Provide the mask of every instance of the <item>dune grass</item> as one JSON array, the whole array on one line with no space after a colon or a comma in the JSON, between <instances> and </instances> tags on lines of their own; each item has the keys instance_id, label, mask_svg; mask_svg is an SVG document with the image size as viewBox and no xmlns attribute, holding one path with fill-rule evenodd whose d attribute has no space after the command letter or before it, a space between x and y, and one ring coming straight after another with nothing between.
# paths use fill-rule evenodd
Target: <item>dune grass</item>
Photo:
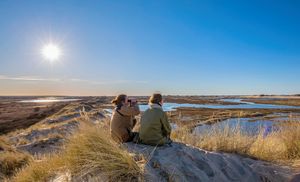
<instances>
[{"instance_id":1,"label":"dune grass","mask_svg":"<svg viewBox=\"0 0 300 182\"><path fill-rule=\"evenodd\" d=\"M19 152L9 144L9 143L4 137L0 137L0 181L1 181L12 176L15 172L23 167L29 163L32 159L29 154Z\"/></svg>"},{"instance_id":2,"label":"dune grass","mask_svg":"<svg viewBox=\"0 0 300 182\"><path fill-rule=\"evenodd\" d=\"M31 162L24 168L17 173L12 180L17 182L46 181L50 181L62 174L66 174L76 181L82 181L93 178L96 181L142 181L142 171L126 150L122 149L119 144L115 142L110 138L109 131L106 124L94 125L89 121L89 117L83 114L80 120L80 125L78 131L71 137L68 140L61 152L50 156L45 156L37 160ZM193 145L197 147L211 151L216 151L234 153L262 160L277 162L300 160L300 121L291 121L287 122L283 122L277 127L281 128L265 137L262 136L262 132L257 135L250 135L242 132L239 126L232 128L228 126L224 128L214 128L213 130L207 131L198 135L192 134L190 128L183 127L173 132L171 136L173 140Z\"/></svg>"},{"instance_id":3,"label":"dune grass","mask_svg":"<svg viewBox=\"0 0 300 182\"><path fill-rule=\"evenodd\" d=\"M106 181L138 181L141 179L142 173L140 169L132 158L127 152L120 148L119 144L115 142L111 139L107 129L102 128L106 126L97 126L89 124L89 121L81 121L78 131L71 137L63 149L61 153L46 157L40 161L35 161L31 163L25 168L16 174L13 180L17 182L42 181L48 181L55 178L59 174L63 174L70 173L73 179L79 181L83 181L88 178L99 179Z\"/></svg>"},{"instance_id":4,"label":"dune grass","mask_svg":"<svg viewBox=\"0 0 300 182\"><path fill-rule=\"evenodd\" d=\"M87 174L91 174L95 175L101 171L101 178L108 179L104 181L137 181L139 178L141 173L139 168L135 162L129 154L124 150L120 148L117 143L110 139L109 133L102 129L98 128L94 126L84 125L80 130L78 134L70 141L66 149L66 158L68 162L69 169L77 176L82 177L86 176Z\"/></svg>"},{"instance_id":5,"label":"dune grass","mask_svg":"<svg viewBox=\"0 0 300 182\"><path fill-rule=\"evenodd\" d=\"M60 172L64 170L64 160L61 160L60 156L58 155L52 155L54 156L49 156L45 157L44 156L42 160L36 160L32 162L26 167L19 171L11 180L11 181L18 182L33 182L48 181L52 178L54 177Z\"/></svg>"},{"instance_id":6,"label":"dune grass","mask_svg":"<svg viewBox=\"0 0 300 182\"><path fill-rule=\"evenodd\" d=\"M189 129L183 128L176 132L172 133L173 140L179 141L185 143L204 149L211 151L217 151L222 152L235 153L257 159L275 162L292 161L300 159L300 121L290 121L286 122L283 122L277 126L280 129L271 133L264 138L262 134L262 130L258 135L251 135L241 131L241 127L237 126L233 128L225 125L225 128L221 128L213 127L213 129L209 131L206 131L200 134L192 134Z\"/></svg>"}]
</instances>

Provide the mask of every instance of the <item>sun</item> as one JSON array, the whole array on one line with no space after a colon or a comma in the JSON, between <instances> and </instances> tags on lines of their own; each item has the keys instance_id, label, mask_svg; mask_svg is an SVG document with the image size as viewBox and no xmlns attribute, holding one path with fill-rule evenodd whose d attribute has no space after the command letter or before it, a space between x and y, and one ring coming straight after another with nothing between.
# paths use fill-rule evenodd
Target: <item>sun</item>
<instances>
[{"instance_id":1,"label":"sun","mask_svg":"<svg viewBox=\"0 0 300 182\"><path fill-rule=\"evenodd\" d=\"M44 47L42 49L42 54L45 59L50 61L52 62L58 60L61 56L61 49L56 45L52 43L51 43L44 45Z\"/></svg>"}]
</instances>

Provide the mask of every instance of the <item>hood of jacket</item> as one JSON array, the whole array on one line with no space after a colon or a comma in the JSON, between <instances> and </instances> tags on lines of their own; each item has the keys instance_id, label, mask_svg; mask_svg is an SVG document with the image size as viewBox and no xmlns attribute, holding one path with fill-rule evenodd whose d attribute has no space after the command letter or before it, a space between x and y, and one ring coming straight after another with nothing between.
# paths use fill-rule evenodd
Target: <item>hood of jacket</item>
<instances>
[{"instance_id":1,"label":"hood of jacket","mask_svg":"<svg viewBox=\"0 0 300 182\"><path fill-rule=\"evenodd\" d=\"M153 103L149 103L149 107L152 108L157 108L163 110L162 106L158 105L160 104Z\"/></svg>"}]
</instances>

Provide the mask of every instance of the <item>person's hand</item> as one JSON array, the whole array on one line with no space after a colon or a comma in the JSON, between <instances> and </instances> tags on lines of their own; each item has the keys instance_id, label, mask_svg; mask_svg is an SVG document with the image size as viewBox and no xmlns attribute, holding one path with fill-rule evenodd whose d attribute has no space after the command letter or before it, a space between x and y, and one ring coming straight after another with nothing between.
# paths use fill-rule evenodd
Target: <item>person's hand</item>
<instances>
[{"instance_id":1,"label":"person's hand","mask_svg":"<svg viewBox=\"0 0 300 182\"><path fill-rule=\"evenodd\" d=\"M131 101L130 104L131 106L135 106L137 103L138 102L137 99L131 98L130 101Z\"/></svg>"}]
</instances>

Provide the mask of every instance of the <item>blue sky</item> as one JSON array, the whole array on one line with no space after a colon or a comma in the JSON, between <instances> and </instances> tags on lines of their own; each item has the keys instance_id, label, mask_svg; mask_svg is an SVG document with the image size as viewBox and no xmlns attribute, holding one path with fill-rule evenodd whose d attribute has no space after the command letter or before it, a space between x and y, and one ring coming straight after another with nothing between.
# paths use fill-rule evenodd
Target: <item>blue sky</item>
<instances>
[{"instance_id":1,"label":"blue sky","mask_svg":"<svg viewBox=\"0 0 300 182\"><path fill-rule=\"evenodd\" d=\"M148 95L158 90L164 94L202 95L223 94L291 94L300 93L300 32L300 1L271 1L267 0L231 1L220 0L194 1L98 1L53 0L49 1L31 0L22 1L0 0L0 95L114 95L118 93L126 93L130 95ZM55 64L45 60L41 54L41 48L49 42L53 42L61 48L63 55Z\"/></svg>"}]
</instances>

